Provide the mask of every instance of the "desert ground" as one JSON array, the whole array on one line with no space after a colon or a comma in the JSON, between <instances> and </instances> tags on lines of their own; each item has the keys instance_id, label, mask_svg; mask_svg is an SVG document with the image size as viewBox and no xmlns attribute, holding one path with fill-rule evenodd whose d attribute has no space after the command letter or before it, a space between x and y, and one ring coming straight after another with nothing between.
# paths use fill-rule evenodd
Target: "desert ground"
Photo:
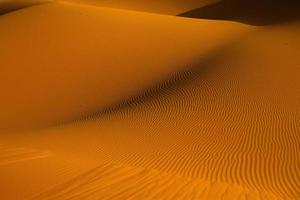
<instances>
[{"instance_id":1,"label":"desert ground","mask_svg":"<svg viewBox=\"0 0 300 200\"><path fill-rule=\"evenodd\" d=\"M300 0L290 0L98 0L0 0L0 199L7 200L116 200L274 200L300 200Z\"/></svg>"}]
</instances>

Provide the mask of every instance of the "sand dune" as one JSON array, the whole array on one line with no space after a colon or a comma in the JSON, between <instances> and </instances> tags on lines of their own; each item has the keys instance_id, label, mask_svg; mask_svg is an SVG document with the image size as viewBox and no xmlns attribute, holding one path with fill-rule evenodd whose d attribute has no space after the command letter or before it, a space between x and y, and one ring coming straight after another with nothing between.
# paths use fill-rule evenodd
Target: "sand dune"
<instances>
[{"instance_id":1,"label":"sand dune","mask_svg":"<svg viewBox=\"0 0 300 200\"><path fill-rule=\"evenodd\" d=\"M251 29L252 28L240 24L220 22L183 19L171 16L163 16L125 11L64 3L53 3L33 7L4 16L0 20L0 41L3 47L0 51L0 59L3 66L1 75L2 83L0 87L2 91L7 91L1 101L1 126L16 128L21 127L32 128L77 119L120 102L170 76L186 67L205 55ZM212 34L210 30L202 27L210 27L216 31ZM20 119L20 114L28 117ZM26 103L20 105L20 101ZM134 73L138 71L138 76Z\"/></svg>"},{"instance_id":2,"label":"sand dune","mask_svg":"<svg viewBox=\"0 0 300 200\"><path fill-rule=\"evenodd\" d=\"M299 79L300 67L300 21L295 18L291 20L273 20L272 27L241 20L229 19L245 23L216 20L196 19L132 11L95 6L62 2L56 2L27 8L0 16L0 54L1 70L0 133L0 194L3 199L137 199L229 199L300 199L300 157L299 153L300 135L300 84ZM174 1L174 11L178 8Z\"/></svg>"}]
</instances>

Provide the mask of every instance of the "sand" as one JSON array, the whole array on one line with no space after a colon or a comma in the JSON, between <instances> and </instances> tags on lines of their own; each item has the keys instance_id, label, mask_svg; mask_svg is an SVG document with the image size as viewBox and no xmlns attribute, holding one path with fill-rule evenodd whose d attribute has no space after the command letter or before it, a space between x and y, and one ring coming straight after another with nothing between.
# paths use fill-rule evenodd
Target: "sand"
<instances>
[{"instance_id":1,"label":"sand","mask_svg":"<svg viewBox=\"0 0 300 200\"><path fill-rule=\"evenodd\" d=\"M300 65L300 22L292 20L267 26L232 21L187 18L162 14L156 14L97 6L58 1L25 8L0 16L0 60L1 64L0 137L0 193L2 199L196 199L298 199L300 194L300 158L299 154L300 134L300 83L299 79Z\"/></svg>"},{"instance_id":2,"label":"sand","mask_svg":"<svg viewBox=\"0 0 300 200\"><path fill-rule=\"evenodd\" d=\"M0 15L1 15L18 10L24 8L40 4L52 2L54 0L1 0L0 3Z\"/></svg>"},{"instance_id":3,"label":"sand","mask_svg":"<svg viewBox=\"0 0 300 200\"><path fill-rule=\"evenodd\" d=\"M173 15L176 15L196 8L200 8L204 6L213 4L218 2L220 0L163 0L110 0L66 0L66 1L97 6L106 7L116 8L128 10L133 10L154 13Z\"/></svg>"},{"instance_id":4,"label":"sand","mask_svg":"<svg viewBox=\"0 0 300 200\"><path fill-rule=\"evenodd\" d=\"M6 91L1 103L3 107L0 115L1 123L0 127L13 128L31 128L50 125L78 119L119 103L166 79L179 71L184 71L186 67L217 48L226 44L251 28L240 24L210 21L201 21L167 16L163 17L151 14L132 12L88 6L75 5L68 3L53 3L33 7L3 16L0 22L1 41L2 46L0 59L3 66L1 75L4 82L0 86L2 91ZM21 114L28 117L17 117ZM210 33L213 28L214 33Z\"/></svg>"}]
</instances>

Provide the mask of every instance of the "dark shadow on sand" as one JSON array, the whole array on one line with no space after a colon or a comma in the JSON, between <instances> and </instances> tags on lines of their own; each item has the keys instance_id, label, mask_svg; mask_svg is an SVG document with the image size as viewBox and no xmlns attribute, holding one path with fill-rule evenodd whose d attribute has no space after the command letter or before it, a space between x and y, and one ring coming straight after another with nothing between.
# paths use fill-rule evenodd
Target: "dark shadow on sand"
<instances>
[{"instance_id":1,"label":"dark shadow on sand","mask_svg":"<svg viewBox=\"0 0 300 200\"><path fill-rule=\"evenodd\" d=\"M178 16L194 18L211 19L224 20L228 20L235 21L257 26L270 25L299 20L300 18L300 0L222 0L216 3L199 8L188 11L178 15Z\"/></svg>"},{"instance_id":2,"label":"dark shadow on sand","mask_svg":"<svg viewBox=\"0 0 300 200\"><path fill-rule=\"evenodd\" d=\"M23 9L24 8L29 7L40 4L46 3L48 2L31 2L29 1L25 2L27 1L21 2L1 2L1 0L0 1L0 15L2 15L19 10L19 9Z\"/></svg>"}]
</instances>

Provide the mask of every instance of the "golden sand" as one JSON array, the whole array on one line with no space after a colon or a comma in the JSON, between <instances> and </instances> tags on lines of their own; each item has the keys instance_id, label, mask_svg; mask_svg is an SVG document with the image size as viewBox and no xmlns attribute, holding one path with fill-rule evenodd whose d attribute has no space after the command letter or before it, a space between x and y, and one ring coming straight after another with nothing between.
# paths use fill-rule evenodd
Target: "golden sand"
<instances>
[{"instance_id":1,"label":"golden sand","mask_svg":"<svg viewBox=\"0 0 300 200\"><path fill-rule=\"evenodd\" d=\"M141 11L146 12L166 14L175 15L185 12L186 12L195 8L199 8L208 5L218 2L220 0L164 0L64 0L66 1L97 6L117 8L121 9Z\"/></svg>"},{"instance_id":2,"label":"golden sand","mask_svg":"<svg viewBox=\"0 0 300 200\"><path fill-rule=\"evenodd\" d=\"M177 199L233 200L238 199L299 199L300 193L300 76L300 21L293 20L268 26L257 26L231 21L186 18L168 15L181 9L195 6L196 0L186 4L181 1L160 1L160 6L153 6L147 1L113 1L117 6L110 8L94 5L89 1L77 3L58 1L28 7L0 16L0 87L1 91L0 110L0 199L49 199L118 199L122 200ZM138 10L133 5L145 7L141 11L160 13L164 15L122 9ZM164 6L174 11L169 13Z\"/></svg>"}]
</instances>

